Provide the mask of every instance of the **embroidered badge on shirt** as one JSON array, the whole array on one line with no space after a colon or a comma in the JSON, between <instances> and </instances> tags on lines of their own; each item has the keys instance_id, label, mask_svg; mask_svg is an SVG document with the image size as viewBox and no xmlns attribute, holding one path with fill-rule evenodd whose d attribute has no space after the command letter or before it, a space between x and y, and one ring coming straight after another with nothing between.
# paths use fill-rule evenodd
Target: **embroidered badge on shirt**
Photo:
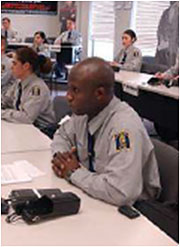
<instances>
[{"instance_id":1,"label":"embroidered badge on shirt","mask_svg":"<svg viewBox=\"0 0 180 247\"><path fill-rule=\"evenodd\" d=\"M5 65L3 64L1 64L1 73L4 73L5 69Z\"/></svg>"},{"instance_id":2,"label":"embroidered badge on shirt","mask_svg":"<svg viewBox=\"0 0 180 247\"><path fill-rule=\"evenodd\" d=\"M34 86L32 89L32 95L35 96L39 96L40 94L40 88L38 86Z\"/></svg>"},{"instance_id":3,"label":"embroidered badge on shirt","mask_svg":"<svg viewBox=\"0 0 180 247\"><path fill-rule=\"evenodd\" d=\"M115 138L116 151L121 151L123 149L129 150L130 148L130 142L129 133L125 131L121 131L120 133L114 136Z\"/></svg>"},{"instance_id":4,"label":"embroidered badge on shirt","mask_svg":"<svg viewBox=\"0 0 180 247\"><path fill-rule=\"evenodd\" d=\"M139 56L139 52L138 51L134 51L134 57L138 57Z\"/></svg>"}]
</instances>

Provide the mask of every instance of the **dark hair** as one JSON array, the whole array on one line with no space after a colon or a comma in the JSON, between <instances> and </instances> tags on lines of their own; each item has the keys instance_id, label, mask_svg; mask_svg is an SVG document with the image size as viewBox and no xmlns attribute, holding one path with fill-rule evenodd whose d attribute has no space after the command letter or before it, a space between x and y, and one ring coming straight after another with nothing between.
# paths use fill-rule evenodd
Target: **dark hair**
<instances>
[{"instance_id":1,"label":"dark hair","mask_svg":"<svg viewBox=\"0 0 180 247\"><path fill-rule=\"evenodd\" d=\"M5 50L7 48L8 44L7 40L5 36L1 35L1 43L3 39L5 42Z\"/></svg>"},{"instance_id":2,"label":"dark hair","mask_svg":"<svg viewBox=\"0 0 180 247\"><path fill-rule=\"evenodd\" d=\"M129 29L125 31L124 30L124 34L126 34L130 36L132 40L133 39L134 39L134 43L137 39L137 38L136 34L133 30Z\"/></svg>"},{"instance_id":3,"label":"dark hair","mask_svg":"<svg viewBox=\"0 0 180 247\"><path fill-rule=\"evenodd\" d=\"M34 37L39 34L40 36L44 41L44 43L47 43L47 39L45 33L42 31L37 31L36 33L35 31Z\"/></svg>"},{"instance_id":4,"label":"dark hair","mask_svg":"<svg viewBox=\"0 0 180 247\"><path fill-rule=\"evenodd\" d=\"M11 20L7 17L4 17L3 19L2 17L2 21L7 20L10 24Z\"/></svg>"},{"instance_id":5,"label":"dark hair","mask_svg":"<svg viewBox=\"0 0 180 247\"><path fill-rule=\"evenodd\" d=\"M72 21L74 24L76 21L77 20L73 17L69 17L69 19L68 17L66 21Z\"/></svg>"},{"instance_id":6,"label":"dark hair","mask_svg":"<svg viewBox=\"0 0 180 247\"><path fill-rule=\"evenodd\" d=\"M18 60L23 64L27 62L31 65L32 69L32 71L36 73L41 72L39 73L47 74L51 71L52 67L52 63L50 59L42 55L38 55L34 50L28 47L23 47L25 48L20 48L16 50L16 55Z\"/></svg>"}]
</instances>

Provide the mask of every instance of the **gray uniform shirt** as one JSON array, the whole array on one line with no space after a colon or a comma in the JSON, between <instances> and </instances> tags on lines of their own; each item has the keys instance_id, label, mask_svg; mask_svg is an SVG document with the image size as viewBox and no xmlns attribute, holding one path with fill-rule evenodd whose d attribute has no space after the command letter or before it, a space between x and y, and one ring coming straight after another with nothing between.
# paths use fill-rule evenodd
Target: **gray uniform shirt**
<instances>
[{"instance_id":1,"label":"gray uniform shirt","mask_svg":"<svg viewBox=\"0 0 180 247\"><path fill-rule=\"evenodd\" d=\"M131 71L135 71L139 72L141 70L142 62L142 55L140 50L132 45L125 49L126 48L121 49L117 56L116 56L114 60L118 63L119 63L119 67L123 70ZM124 64L121 64L125 53L126 53L126 58Z\"/></svg>"},{"instance_id":2,"label":"gray uniform shirt","mask_svg":"<svg viewBox=\"0 0 180 247\"><path fill-rule=\"evenodd\" d=\"M7 32L7 40L10 41L16 39L17 39L17 31L16 31L12 29L8 29ZM5 38L5 29L1 29L1 36L2 34Z\"/></svg>"},{"instance_id":3,"label":"gray uniform shirt","mask_svg":"<svg viewBox=\"0 0 180 247\"><path fill-rule=\"evenodd\" d=\"M39 46L35 46L37 45L33 44L32 49L38 53L40 55L44 55L46 57L50 57L50 50L48 45L46 44L42 44Z\"/></svg>"},{"instance_id":4,"label":"gray uniform shirt","mask_svg":"<svg viewBox=\"0 0 180 247\"><path fill-rule=\"evenodd\" d=\"M77 169L70 177L71 182L89 194L94 197L116 205L131 204L138 199L142 199L154 197L158 195L160 190L159 174L156 160L152 144L140 119L136 112L129 106L126 103L122 102L114 96L108 106L89 122L86 115L82 116L73 115L70 120L66 122L56 131L52 145L52 153L69 151L74 144L76 146L79 159L82 167ZM91 135L95 135L95 147L94 145L95 156L94 167L96 172L94 173L88 170L89 165L87 145L87 132L88 128Z\"/></svg>"},{"instance_id":5,"label":"gray uniform shirt","mask_svg":"<svg viewBox=\"0 0 180 247\"><path fill-rule=\"evenodd\" d=\"M79 32L76 30L72 30L71 33L71 35L69 39L68 40L69 32L71 31L66 31L61 34L55 41L54 44L59 44L68 42L73 44L74 45L82 45L82 37L80 33L81 32Z\"/></svg>"},{"instance_id":6,"label":"gray uniform shirt","mask_svg":"<svg viewBox=\"0 0 180 247\"><path fill-rule=\"evenodd\" d=\"M174 66L173 66L168 70L163 74L165 74L165 78L168 78L166 79L170 78L170 79L178 75L179 75L179 51L178 51L176 59L176 62Z\"/></svg>"},{"instance_id":7,"label":"gray uniform shirt","mask_svg":"<svg viewBox=\"0 0 180 247\"><path fill-rule=\"evenodd\" d=\"M6 93L9 87L13 84L14 80L14 78L13 78L11 69L12 65L12 60L4 54L1 57L1 95Z\"/></svg>"},{"instance_id":8,"label":"gray uniform shirt","mask_svg":"<svg viewBox=\"0 0 180 247\"><path fill-rule=\"evenodd\" d=\"M50 92L48 88L42 79L38 78L35 74L31 74L28 78L21 82L22 86L22 91L21 102L19 106L19 110L16 109L16 105L18 94L18 86L19 82L17 82L10 87L6 94L2 98L2 103L1 118L8 121L12 122L30 124L34 123L36 121L37 124L43 127L45 127L52 123L55 123L55 117L52 104L50 97Z\"/></svg>"}]
</instances>

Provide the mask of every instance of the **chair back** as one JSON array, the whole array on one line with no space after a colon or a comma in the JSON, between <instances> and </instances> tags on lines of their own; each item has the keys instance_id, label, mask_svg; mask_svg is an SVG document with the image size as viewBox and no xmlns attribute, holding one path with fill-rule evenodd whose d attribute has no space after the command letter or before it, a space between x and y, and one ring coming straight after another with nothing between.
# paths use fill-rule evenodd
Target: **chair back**
<instances>
[{"instance_id":1,"label":"chair back","mask_svg":"<svg viewBox=\"0 0 180 247\"><path fill-rule=\"evenodd\" d=\"M164 202L178 202L179 190L179 152L173 147L156 139L152 138L151 139L154 146L155 154L156 156L159 169L161 183L162 189L159 201Z\"/></svg>"},{"instance_id":2,"label":"chair back","mask_svg":"<svg viewBox=\"0 0 180 247\"><path fill-rule=\"evenodd\" d=\"M57 123L59 122L61 118L62 118L66 115L71 115L71 111L70 107L69 107L65 96L56 96L53 101L53 105L56 119Z\"/></svg>"}]
</instances>

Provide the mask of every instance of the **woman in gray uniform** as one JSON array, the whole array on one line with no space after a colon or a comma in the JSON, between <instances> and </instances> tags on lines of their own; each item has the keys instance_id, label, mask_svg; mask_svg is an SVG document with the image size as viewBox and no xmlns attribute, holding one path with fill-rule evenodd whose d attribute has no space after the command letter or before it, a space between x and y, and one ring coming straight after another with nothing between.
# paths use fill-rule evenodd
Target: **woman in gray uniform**
<instances>
[{"instance_id":1,"label":"woman in gray uniform","mask_svg":"<svg viewBox=\"0 0 180 247\"><path fill-rule=\"evenodd\" d=\"M13 61L12 70L13 75L18 79L16 83L13 84L2 98L2 103L1 118L10 122L28 124L33 124L46 134L49 134L48 130L54 125L55 121L55 117L52 103L50 97L50 92L47 86L41 78L37 77L36 72L39 71L42 73L48 73L51 69L51 65L50 60L41 55L39 57L38 54L30 48L21 48L17 50Z\"/></svg>"},{"instance_id":2,"label":"woman in gray uniform","mask_svg":"<svg viewBox=\"0 0 180 247\"><path fill-rule=\"evenodd\" d=\"M41 31L37 31L34 35L34 39L32 49L33 47L33 51L34 49L38 54L43 55L46 57L50 57L50 51L48 46L46 37L45 33Z\"/></svg>"},{"instance_id":3,"label":"woman in gray uniform","mask_svg":"<svg viewBox=\"0 0 180 247\"><path fill-rule=\"evenodd\" d=\"M137 39L135 32L132 30L128 29L123 33L122 40L123 47L115 58L113 62L110 63L112 67L113 66L118 67L123 70L131 71L135 71L139 72L141 68L142 64L142 55L140 50L136 47L134 45Z\"/></svg>"},{"instance_id":4,"label":"woman in gray uniform","mask_svg":"<svg viewBox=\"0 0 180 247\"><path fill-rule=\"evenodd\" d=\"M1 95L5 94L9 87L13 84L14 80L11 69L12 65L12 59L11 59L5 54L7 45L7 41L5 37L1 35Z\"/></svg>"}]
</instances>

